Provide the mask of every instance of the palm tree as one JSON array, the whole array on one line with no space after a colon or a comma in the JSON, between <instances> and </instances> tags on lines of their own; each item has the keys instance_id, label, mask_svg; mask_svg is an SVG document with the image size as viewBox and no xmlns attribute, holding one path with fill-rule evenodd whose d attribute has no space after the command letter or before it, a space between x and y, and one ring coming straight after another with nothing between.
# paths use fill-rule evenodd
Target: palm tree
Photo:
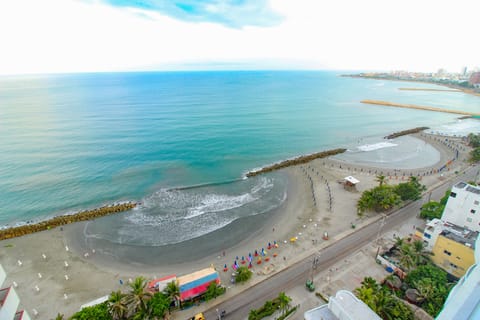
<instances>
[{"instance_id":1,"label":"palm tree","mask_svg":"<svg viewBox=\"0 0 480 320\"><path fill-rule=\"evenodd\" d=\"M108 310L110 315L112 316L113 320L119 320L124 319L127 312L127 308L125 304L123 302L124 294L119 290L111 293L107 302Z\"/></svg>"},{"instance_id":2,"label":"palm tree","mask_svg":"<svg viewBox=\"0 0 480 320\"><path fill-rule=\"evenodd\" d=\"M386 184L387 180L385 176L383 175L377 175L376 177L376 181L379 182L379 186L383 186L381 185Z\"/></svg>"},{"instance_id":3,"label":"palm tree","mask_svg":"<svg viewBox=\"0 0 480 320\"><path fill-rule=\"evenodd\" d=\"M175 306L177 301L180 301L180 289L178 285L175 281L170 281L166 286L163 292L169 298L171 303L174 302L175 302Z\"/></svg>"},{"instance_id":4,"label":"palm tree","mask_svg":"<svg viewBox=\"0 0 480 320\"><path fill-rule=\"evenodd\" d=\"M289 307L292 299L283 292L280 292L278 296L279 306L282 311L282 314L285 314Z\"/></svg>"},{"instance_id":5,"label":"palm tree","mask_svg":"<svg viewBox=\"0 0 480 320\"><path fill-rule=\"evenodd\" d=\"M375 279L371 277L365 277L361 283L362 287L371 288L374 292L378 291L379 285Z\"/></svg>"},{"instance_id":6,"label":"palm tree","mask_svg":"<svg viewBox=\"0 0 480 320\"><path fill-rule=\"evenodd\" d=\"M145 278L141 277L137 277L130 285L131 291L125 295L123 299L128 309L127 313L129 317L138 313L139 312L146 313L147 309L147 304L148 300L152 297L152 293L147 290L146 289L147 282Z\"/></svg>"},{"instance_id":7,"label":"palm tree","mask_svg":"<svg viewBox=\"0 0 480 320\"><path fill-rule=\"evenodd\" d=\"M371 309L378 314L382 319L395 319L395 318L392 314L393 307L395 302L394 298L390 292L384 289L381 289L375 294L374 299L374 308Z\"/></svg>"},{"instance_id":8,"label":"palm tree","mask_svg":"<svg viewBox=\"0 0 480 320\"><path fill-rule=\"evenodd\" d=\"M370 307L373 311L374 305L374 297L375 293L373 288L362 285L362 286L355 289L355 293L357 297Z\"/></svg>"},{"instance_id":9,"label":"palm tree","mask_svg":"<svg viewBox=\"0 0 480 320\"><path fill-rule=\"evenodd\" d=\"M400 253L399 251L400 256L399 261L404 270L408 272L413 269L416 265L417 257L416 259L416 254L413 248L413 246L408 243L404 243L400 248Z\"/></svg>"},{"instance_id":10,"label":"palm tree","mask_svg":"<svg viewBox=\"0 0 480 320\"><path fill-rule=\"evenodd\" d=\"M416 265L418 266L419 265L424 264L430 260L430 255L425 249L425 244L420 240L415 240L412 244L414 254L415 254Z\"/></svg>"},{"instance_id":11,"label":"palm tree","mask_svg":"<svg viewBox=\"0 0 480 320\"><path fill-rule=\"evenodd\" d=\"M431 299L435 294L436 289L432 281L432 279L428 278L424 278L414 283L416 290L417 288L419 298L423 301Z\"/></svg>"},{"instance_id":12,"label":"palm tree","mask_svg":"<svg viewBox=\"0 0 480 320\"><path fill-rule=\"evenodd\" d=\"M59 313L58 313L56 317L55 316L55 320L64 320L64 315Z\"/></svg>"}]
</instances>

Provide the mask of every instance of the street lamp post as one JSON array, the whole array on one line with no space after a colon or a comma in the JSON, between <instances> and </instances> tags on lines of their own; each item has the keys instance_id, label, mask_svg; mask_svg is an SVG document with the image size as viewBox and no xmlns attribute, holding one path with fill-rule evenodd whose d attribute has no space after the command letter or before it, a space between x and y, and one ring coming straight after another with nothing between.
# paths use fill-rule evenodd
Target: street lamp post
<instances>
[{"instance_id":1,"label":"street lamp post","mask_svg":"<svg viewBox=\"0 0 480 320\"><path fill-rule=\"evenodd\" d=\"M375 256L375 260L376 259L379 253L380 249L380 245L379 240L381 232L381 231L383 227L386 223L386 218L387 218L386 214L383 214L382 217L381 223L380 223L377 235L376 241L378 248L377 247L377 252Z\"/></svg>"}]
</instances>

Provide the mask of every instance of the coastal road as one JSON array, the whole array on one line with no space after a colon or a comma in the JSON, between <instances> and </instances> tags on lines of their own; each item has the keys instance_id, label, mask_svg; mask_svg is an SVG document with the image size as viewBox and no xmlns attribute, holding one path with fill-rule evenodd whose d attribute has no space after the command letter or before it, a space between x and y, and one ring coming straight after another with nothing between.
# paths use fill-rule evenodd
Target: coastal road
<instances>
[{"instance_id":1,"label":"coastal road","mask_svg":"<svg viewBox=\"0 0 480 320\"><path fill-rule=\"evenodd\" d=\"M299 285L303 287L305 282L312 272L312 261L316 256L318 261L315 271L318 272L328 269L332 265L358 250L367 243L375 240L379 234L391 229L398 225L402 224L405 220L418 214L421 206L430 198L438 200L444 195L445 191L458 181L467 181L478 179L479 166L467 168L465 173L445 182L427 194L420 200L413 202L378 221L362 228L342 239L296 263L267 279L246 290L226 301L204 312L206 319L217 319L217 310L226 310L227 314L226 319L246 319L250 310L258 308L262 306L266 300L271 300L277 296L279 292L287 290Z\"/></svg>"}]
</instances>

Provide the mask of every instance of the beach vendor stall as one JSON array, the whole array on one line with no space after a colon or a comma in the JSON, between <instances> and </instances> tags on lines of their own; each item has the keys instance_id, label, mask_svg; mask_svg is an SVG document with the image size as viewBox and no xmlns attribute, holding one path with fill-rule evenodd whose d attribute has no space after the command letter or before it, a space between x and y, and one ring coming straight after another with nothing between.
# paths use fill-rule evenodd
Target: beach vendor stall
<instances>
[{"instance_id":1,"label":"beach vendor stall","mask_svg":"<svg viewBox=\"0 0 480 320\"><path fill-rule=\"evenodd\" d=\"M344 188L347 190L356 190L356 186L360 181L354 177L352 176L348 176L344 178Z\"/></svg>"},{"instance_id":2,"label":"beach vendor stall","mask_svg":"<svg viewBox=\"0 0 480 320\"><path fill-rule=\"evenodd\" d=\"M214 269L210 267L192 273L184 276L177 277L177 283L179 287L180 291L180 299L183 303L183 301L190 300L205 293L210 283L215 282L218 286L220 283L220 278L218 272Z\"/></svg>"},{"instance_id":3,"label":"beach vendor stall","mask_svg":"<svg viewBox=\"0 0 480 320\"><path fill-rule=\"evenodd\" d=\"M174 283L176 280L176 275L171 275L161 278L155 279L149 282L147 287L150 291L157 292L161 292L166 288L167 284L173 281Z\"/></svg>"}]
</instances>

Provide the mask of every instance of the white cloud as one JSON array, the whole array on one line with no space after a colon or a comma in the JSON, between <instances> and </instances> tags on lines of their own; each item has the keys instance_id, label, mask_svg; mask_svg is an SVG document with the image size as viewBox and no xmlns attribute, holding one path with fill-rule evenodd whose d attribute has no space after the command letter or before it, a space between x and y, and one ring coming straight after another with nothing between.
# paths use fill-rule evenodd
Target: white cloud
<instances>
[{"instance_id":1,"label":"white cloud","mask_svg":"<svg viewBox=\"0 0 480 320\"><path fill-rule=\"evenodd\" d=\"M63 72L127 70L205 62L212 63L239 62L253 68L272 67L272 63L264 63L271 60L280 67L322 66L345 69L388 69L433 70L443 67L458 72L461 67L478 65L479 51L475 36L478 32L474 1L449 2L428 0L420 1L407 0L395 3L378 0L357 1L353 0L328 1L308 0L276 0L271 2L271 7L285 17L282 23L273 27L245 27L241 29L233 29L212 23L188 23L154 13L139 10L115 8L97 3L88 3L69 0L17 1L0 1L0 38L3 46L0 52L0 74L13 73Z\"/></svg>"}]
</instances>

